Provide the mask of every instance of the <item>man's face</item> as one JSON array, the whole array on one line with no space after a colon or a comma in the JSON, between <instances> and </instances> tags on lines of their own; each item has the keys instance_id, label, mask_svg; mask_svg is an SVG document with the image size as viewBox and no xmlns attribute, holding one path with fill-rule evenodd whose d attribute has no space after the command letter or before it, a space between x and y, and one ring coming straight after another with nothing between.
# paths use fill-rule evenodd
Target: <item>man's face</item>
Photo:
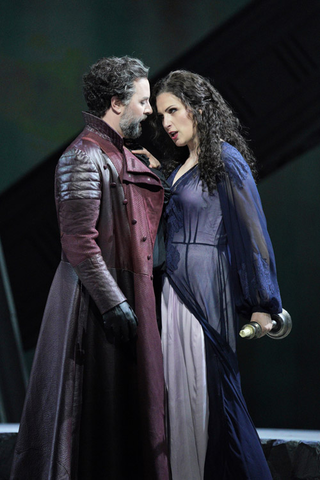
<instances>
[{"instance_id":1,"label":"man's face","mask_svg":"<svg viewBox=\"0 0 320 480\"><path fill-rule=\"evenodd\" d=\"M141 126L141 122L146 119L147 115L152 114L152 109L149 102L150 94L150 86L147 78L141 78L135 81L134 80L135 91L128 105L124 109L119 124L123 137L133 139L138 138L141 134L142 129Z\"/></svg>"}]
</instances>

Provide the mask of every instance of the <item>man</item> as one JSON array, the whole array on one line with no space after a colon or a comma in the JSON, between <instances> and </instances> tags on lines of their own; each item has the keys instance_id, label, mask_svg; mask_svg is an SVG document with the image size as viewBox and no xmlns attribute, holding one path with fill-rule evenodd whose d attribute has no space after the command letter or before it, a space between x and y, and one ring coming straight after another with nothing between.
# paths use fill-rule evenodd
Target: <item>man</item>
<instances>
[{"instance_id":1,"label":"man","mask_svg":"<svg viewBox=\"0 0 320 480\"><path fill-rule=\"evenodd\" d=\"M18 438L11 476L11 480L78 479L165 480L169 479L164 427L164 389L161 347L156 317L153 284L153 248L163 204L163 188L157 176L124 146L124 138L137 138L141 131L141 123L152 111L149 101L150 91L147 68L139 60L128 57L118 58L113 57L99 60L84 77L84 95L90 112L84 114L86 127L60 158L56 171L55 190L58 219L61 234L62 258L52 285L43 320Z\"/></svg>"}]
</instances>

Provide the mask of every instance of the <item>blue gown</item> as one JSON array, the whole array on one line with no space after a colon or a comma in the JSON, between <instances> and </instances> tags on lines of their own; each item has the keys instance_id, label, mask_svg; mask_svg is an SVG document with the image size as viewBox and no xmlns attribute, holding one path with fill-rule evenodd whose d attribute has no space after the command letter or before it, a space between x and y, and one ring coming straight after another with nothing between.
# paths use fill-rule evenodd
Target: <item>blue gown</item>
<instances>
[{"instance_id":1,"label":"blue gown","mask_svg":"<svg viewBox=\"0 0 320 480\"><path fill-rule=\"evenodd\" d=\"M203 192L197 165L187 172L172 186L177 168L167 180L171 186L171 198L166 210L167 224L167 275L170 283L182 301L200 323L204 332L209 408L208 442L204 478L224 480L272 480L255 428L249 415L241 390L236 350L236 340L238 333L238 313L250 319L252 312L259 311L278 314L282 308L276 275L275 260L259 195L249 167L239 152L225 141L222 145L222 157L226 173L218 181L213 195Z\"/></svg>"}]
</instances>

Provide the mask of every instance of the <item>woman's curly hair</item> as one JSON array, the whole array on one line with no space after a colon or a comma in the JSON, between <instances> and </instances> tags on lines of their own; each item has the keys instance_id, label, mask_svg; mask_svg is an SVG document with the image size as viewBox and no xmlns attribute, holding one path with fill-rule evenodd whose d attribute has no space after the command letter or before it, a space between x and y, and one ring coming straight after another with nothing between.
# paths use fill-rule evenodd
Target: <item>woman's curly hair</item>
<instances>
[{"instance_id":1,"label":"woman's curly hair","mask_svg":"<svg viewBox=\"0 0 320 480\"><path fill-rule=\"evenodd\" d=\"M241 133L241 126L231 109L210 82L200 75L185 70L178 70L170 73L164 78L158 81L152 89L151 104L154 112L151 118L151 123L155 132L155 140L165 151L165 156L168 160L164 165L165 170L169 175L182 161L182 157L186 158L182 148L177 147L163 129L160 118L157 114L156 97L162 93L171 93L177 97L191 114L198 136L198 158L200 179L211 194L216 186L216 176L224 172L224 165L221 158L221 140L228 142L240 152L250 167L254 176L256 176L256 162L253 155Z\"/></svg>"},{"instance_id":2,"label":"woman's curly hair","mask_svg":"<svg viewBox=\"0 0 320 480\"><path fill-rule=\"evenodd\" d=\"M83 77L83 92L90 113L100 118L104 116L106 112L110 107L112 97L117 96L126 106L129 102L135 91L134 85L134 81L140 78L147 78L149 69L138 59L125 56L123 57L115 57L103 58L90 67L90 70Z\"/></svg>"}]
</instances>

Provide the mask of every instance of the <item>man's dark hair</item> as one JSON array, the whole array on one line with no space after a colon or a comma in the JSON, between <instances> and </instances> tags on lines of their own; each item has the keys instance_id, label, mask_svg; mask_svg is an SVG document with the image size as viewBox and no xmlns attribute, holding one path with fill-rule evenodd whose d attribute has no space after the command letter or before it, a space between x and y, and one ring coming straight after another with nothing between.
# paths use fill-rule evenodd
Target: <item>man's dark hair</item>
<instances>
[{"instance_id":1,"label":"man's dark hair","mask_svg":"<svg viewBox=\"0 0 320 480\"><path fill-rule=\"evenodd\" d=\"M106 111L110 108L111 102L111 98L114 96L118 97L126 106L129 102L135 91L134 85L134 81L140 78L147 78L149 69L138 59L125 56L123 57L115 57L103 58L90 67L90 70L83 77L83 92L90 113L101 118L105 115Z\"/></svg>"}]
</instances>

